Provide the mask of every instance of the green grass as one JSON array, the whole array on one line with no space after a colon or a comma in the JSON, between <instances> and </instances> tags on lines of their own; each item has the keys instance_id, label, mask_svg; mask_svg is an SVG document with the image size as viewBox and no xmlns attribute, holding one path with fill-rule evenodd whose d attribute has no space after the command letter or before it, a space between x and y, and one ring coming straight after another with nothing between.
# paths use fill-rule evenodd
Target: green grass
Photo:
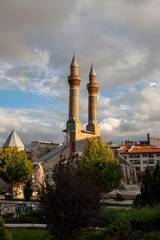
<instances>
[{"instance_id":1,"label":"green grass","mask_svg":"<svg viewBox=\"0 0 160 240\"><path fill-rule=\"evenodd\" d=\"M51 240L51 236L50 238L48 231L47 230L33 229L17 229L19 230L15 229L17 230L10 230L8 231L12 234L13 240Z\"/></svg>"}]
</instances>

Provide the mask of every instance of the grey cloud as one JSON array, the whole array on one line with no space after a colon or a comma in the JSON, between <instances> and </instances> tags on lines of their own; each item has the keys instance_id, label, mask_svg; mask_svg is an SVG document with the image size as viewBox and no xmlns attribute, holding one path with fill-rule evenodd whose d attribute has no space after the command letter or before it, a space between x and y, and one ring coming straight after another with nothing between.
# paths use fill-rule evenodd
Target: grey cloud
<instances>
[{"instance_id":1,"label":"grey cloud","mask_svg":"<svg viewBox=\"0 0 160 240\"><path fill-rule=\"evenodd\" d=\"M37 140L41 140L57 142L62 142L65 140L64 139L61 127L63 113L60 110L59 114L56 113L52 111L36 110L14 109L16 110L10 109L6 109L0 108L0 120L1 124L0 129L0 146L2 146L4 142L4 138L6 140L10 133L12 129L16 129L15 130L20 136L24 144L28 144L32 141Z\"/></svg>"},{"instance_id":2,"label":"grey cloud","mask_svg":"<svg viewBox=\"0 0 160 240\"><path fill-rule=\"evenodd\" d=\"M160 7L159 0L149 0L145 1L131 0L117 0L113 1L99 0L79 0L75 1L71 0L65 2L48 0L44 1L40 0L16 1L5 0L0 2L0 20L1 24L0 45L0 58L2 63L5 62L9 63L8 67L0 66L4 72L0 80L1 85L1 89L15 86L24 91L29 91L44 95L54 96L53 103L56 107L60 101L65 103L64 111L65 115L57 109L60 124L66 120L68 112L68 95L69 89L67 79L73 51L75 51L79 65L79 72L82 77L80 92L80 117L83 124L87 121L87 93L86 86L91 62L93 62L96 70L100 96L98 106L98 114L99 122L102 122L102 135L106 138L111 137L116 138L126 135L142 136L147 130L157 134L159 127L159 109L158 111L160 93L158 89L157 90L150 88L143 90L124 93L122 89L122 95L115 96L111 99L102 96L104 92L126 87L133 87L137 84L141 83L145 87L147 83L159 81L160 75L159 67L160 65L160 47L159 43L160 31ZM15 119L13 125L10 121L11 126L18 127L19 131L25 121L20 112L16 113L17 119L11 111L10 114ZM118 128L109 127L111 118L120 121ZM52 136L48 132L49 127L43 126L41 128L44 136ZM55 122L50 123L50 116L45 112L45 124L55 124ZM32 113L33 122L30 126L32 130L34 120L34 114ZM55 134L59 138L57 131L55 128ZM4 123L3 129L7 129L7 127ZM35 130L37 135L42 134ZM16 125L20 121L21 125ZM32 136L28 136L28 141L31 137ZM28 124L26 129L29 129Z\"/></svg>"},{"instance_id":3,"label":"grey cloud","mask_svg":"<svg viewBox=\"0 0 160 240\"><path fill-rule=\"evenodd\" d=\"M41 56L34 49L38 48L43 51L47 50L50 54L50 58L48 63L51 71L57 71L57 74L63 76L64 85L68 74L72 52L76 51L80 67L80 73L85 81L82 81L82 85L86 84L87 79L91 62L94 62L101 90L106 89L110 90L123 85L132 85L139 82L149 81L153 79L159 68L160 60L159 54L160 50L159 41L159 34L160 20L159 13L160 7L157 0L145 1L133 1L117 0L113 2L101 0L99 2L95 1L68 1L62 4L58 1L53 1L49 0L45 1L40 0L19 2L17 0L13 2L8 0L0 3L0 10L1 8L0 20L2 24L1 35L0 41L4 41L0 46L0 56L9 61L27 62L32 71L32 64L29 64L33 61L37 63L41 62Z\"/></svg>"},{"instance_id":4,"label":"grey cloud","mask_svg":"<svg viewBox=\"0 0 160 240\"><path fill-rule=\"evenodd\" d=\"M139 139L143 139L147 132L150 132L155 138L160 136L159 132L160 124L159 120L160 118L159 108L160 102L159 98L160 94L160 86L155 84L156 87L150 88L146 88L138 92L136 90L131 92L125 93L123 95L119 96L113 100L110 100L109 104L106 107L105 111L102 109L98 109L103 117L103 121L101 123L101 131L103 138L109 140L118 139L122 139L128 136L128 138L132 137L135 139L139 137ZM111 126L114 124L108 119L113 118L113 122L121 120L120 121L117 129ZM110 126L105 125L106 121ZM125 106L123 105L125 102Z\"/></svg>"}]
</instances>

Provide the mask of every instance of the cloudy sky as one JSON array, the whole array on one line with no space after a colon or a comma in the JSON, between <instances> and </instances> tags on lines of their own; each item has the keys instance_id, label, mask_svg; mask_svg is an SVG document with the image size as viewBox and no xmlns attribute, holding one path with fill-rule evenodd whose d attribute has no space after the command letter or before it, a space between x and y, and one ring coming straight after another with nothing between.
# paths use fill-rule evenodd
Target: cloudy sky
<instances>
[{"instance_id":1,"label":"cloudy sky","mask_svg":"<svg viewBox=\"0 0 160 240\"><path fill-rule=\"evenodd\" d=\"M73 54L75 52L79 67L79 72L82 78L80 89L80 119L84 127L87 122L87 93L86 86L92 61L97 75L97 80L99 84L98 107L98 121L101 128L101 135L105 141L122 141L126 139L144 139L149 131L153 137L160 137L160 9L160 0L58 0L0 0L0 145L1 147L13 128L17 132L24 144L28 144L34 140L46 140L55 142L64 141L64 137L62 131L65 127L65 123L68 119L68 102L69 88L67 80L69 69Z\"/></svg>"}]
</instances>

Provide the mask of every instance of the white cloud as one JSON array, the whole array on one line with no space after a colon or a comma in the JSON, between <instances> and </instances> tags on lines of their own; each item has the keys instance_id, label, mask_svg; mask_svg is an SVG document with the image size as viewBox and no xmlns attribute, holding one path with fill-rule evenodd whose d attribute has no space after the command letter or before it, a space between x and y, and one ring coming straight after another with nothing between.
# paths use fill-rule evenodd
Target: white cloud
<instances>
[{"instance_id":1,"label":"white cloud","mask_svg":"<svg viewBox=\"0 0 160 240\"><path fill-rule=\"evenodd\" d=\"M62 115L58 115L58 114L52 111L36 110L17 109L13 110L8 108L9 109L0 108L0 124L1 122L0 131L0 146L2 146L12 130L15 129L24 144L28 144L35 140L46 140L56 142L60 142L64 141L64 139L62 131L62 125L61 119Z\"/></svg>"},{"instance_id":2,"label":"white cloud","mask_svg":"<svg viewBox=\"0 0 160 240\"><path fill-rule=\"evenodd\" d=\"M97 80L99 84L98 107L98 119L101 126L102 135L106 138L118 138L130 136L141 136L149 131L154 134L158 134L159 128L159 121L160 77L160 46L159 42L160 36L160 7L159 0L116 0L112 1L100 0L79 0L75 1L71 0L61 3L60 1L42 0L14 1L6 0L0 2L0 20L1 24L0 45L0 89L15 89L53 97L53 105L62 102L68 103L69 89L67 79L73 51L75 51L79 65L79 72L82 77L80 92L80 119L83 124L87 122L88 96L86 86L91 62L93 62L97 75ZM19 132L25 142L42 137L46 139L55 136L57 140L61 139L58 133L63 126L68 116L66 107L63 111L57 108L54 113L46 111L21 109L17 110L0 108L0 125L1 140L5 138L14 127Z\"/></svg>"}]
</instances>

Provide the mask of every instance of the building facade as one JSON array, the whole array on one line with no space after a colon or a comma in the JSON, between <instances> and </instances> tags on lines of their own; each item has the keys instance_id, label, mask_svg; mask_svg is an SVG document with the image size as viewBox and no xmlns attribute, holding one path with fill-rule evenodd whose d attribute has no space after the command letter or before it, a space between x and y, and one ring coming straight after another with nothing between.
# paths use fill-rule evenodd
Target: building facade
<instances>
[{"instance_id":1,"label":"building facade","mask_svg":"<svg viewBox=\"0 0 160 240\"><path fill-rule=\"evenodd\" d=\"M156 162L160 163L160 147L153 146L149 145L140 145L138 146L126 146L119 148L119 151L122 156L136 168L136 171L145 171L147 164L151 170L154 170Z\"/></svg>"}]
</instances>

